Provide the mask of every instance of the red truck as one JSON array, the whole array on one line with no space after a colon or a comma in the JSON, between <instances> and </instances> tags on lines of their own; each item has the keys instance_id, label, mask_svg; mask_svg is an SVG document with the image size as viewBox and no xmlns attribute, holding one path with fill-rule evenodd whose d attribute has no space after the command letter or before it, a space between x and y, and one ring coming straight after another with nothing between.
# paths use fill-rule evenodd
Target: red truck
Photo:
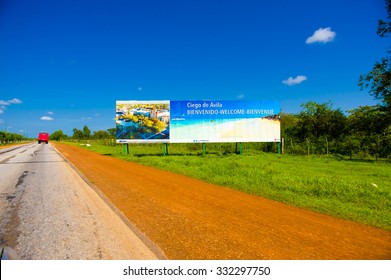
<instances>
[{"instance_id":1,"label":"red truck","mask_svg":"<svg viewBox=\"0 0 391 280\"><path fill-rule=\"evenodd\" d=\"M46 142L44 143L48 144L49 138L49 134L46 132L40 132L38 136L38 144L41 144L41 142Z\"/></svg>"}]
</instances>

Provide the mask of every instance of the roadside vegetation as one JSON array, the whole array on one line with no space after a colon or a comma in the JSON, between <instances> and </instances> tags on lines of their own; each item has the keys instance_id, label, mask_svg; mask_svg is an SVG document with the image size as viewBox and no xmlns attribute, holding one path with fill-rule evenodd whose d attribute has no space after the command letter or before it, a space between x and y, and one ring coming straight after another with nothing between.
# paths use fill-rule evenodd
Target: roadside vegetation
<instances>
[{"instance_id":1,"label":"roadside vegetation","mask_svg":"<svg viewBox=\"0 0 391 280\"><path fill-rule=\"evenodd\" d=\"M299 156L285 155L279 156L273 153L267 153L254 149L249 145L245 145L243 155L234 154L236 144L208 144L206 155L202 157L201 144L181 144L169 145L170 156L162 156L163 144L146 145L139 144L129 145L130 154L126 153L123 146L116 146L103 145L96 141L90 141L88 146L83 143L70 143L102 154L162 169L196 178L212 183L299 207L391 230L391 163L386 160L353 160L339 155L321 156Z\"/></svg>"},{"instance_id":2,"label":"roadside vegetation","mask_svg":"<svg viewBox=\"0 0 391 280\"><path fill-rule=\"evenodd\" d=\"M3 145L13 144L18 143L25 141L28 141L29 139L23 135L15 133L13 133L5 131L0 131L0 146Z\"/></svg>"}]
</instances>

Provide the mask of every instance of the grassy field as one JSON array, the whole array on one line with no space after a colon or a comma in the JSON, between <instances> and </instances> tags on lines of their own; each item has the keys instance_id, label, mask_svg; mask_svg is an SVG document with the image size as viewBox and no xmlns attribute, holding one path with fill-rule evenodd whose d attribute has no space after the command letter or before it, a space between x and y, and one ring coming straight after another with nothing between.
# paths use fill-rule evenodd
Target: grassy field
<instances>
[{"instance_id":1,"label":"grassy field","mask_svg":"<svg viewBox=\"0 0 391 280\"><path fill-rule=\"evenodd\" d=\"M123 146L106 146L93 143L90 147L80 146L96 152L182 174L241 191L312 210L386 229L391 231L391 163L383 161L353 161L333 156L303 156L279 155L271 153L263 153L245 149L243 155L234 154L236 144L222 145L207 144L207 155L201 156L201 146L197 144L191 145L169 145L170 156L162 156L163 150L163 144L147 145L129 145L130 154L125 154Z\"/></svg>"}]
</instances>

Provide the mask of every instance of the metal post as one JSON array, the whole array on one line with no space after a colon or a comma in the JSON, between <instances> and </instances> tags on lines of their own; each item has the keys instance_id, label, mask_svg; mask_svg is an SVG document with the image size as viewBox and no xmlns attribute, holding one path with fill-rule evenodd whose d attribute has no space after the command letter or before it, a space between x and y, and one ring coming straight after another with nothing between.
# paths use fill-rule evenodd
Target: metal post
<instances>
[{"instance_id":1,"label":"metal post","mask_svg":"<svg viewBox=\"0 0 391 280\"><path fill-rule=\"evenodd\" d=\"M278 155L281 155L281 142L278 142Z\"/></svg>"},{"instance_id":2,"label":"metal post","mask_svg":"<svg viewBox=\"0 0 391 280\"><path fill-rule=\"evenodd\" d=\"M125 154L129 154L129 152L128 143L127 143L123 145L124 147L124 152Z\"/></svg>"},{"instance_id":3,"label":"metal post","mask_svg":"<svg viewBox=\"0 0 391 280\"><path fill-rule=\"evenodd\" d=\"M243 151L243 143L240 143L239 146L239 154L242 155Z\"/></svg>"},{"instance_id":4,"label":"metal post","mask_svg":"<svg viewBox=\"0 0 391 280\"><path fill-rule=\"evenodd\" d=\"M206 152L206 144L204 143L202 143L202 156L205 156Z\"/></svg>"},{"instance_id":5,"label":"metal post","mask_svg":"<svg viewBox=\"0 0 391 280\"><path fill-rule=\"evenodd\" d=\"M164 143L163 152L163 156L169 155L168 154L168 143Z\"/></svg>"}]
</instances>

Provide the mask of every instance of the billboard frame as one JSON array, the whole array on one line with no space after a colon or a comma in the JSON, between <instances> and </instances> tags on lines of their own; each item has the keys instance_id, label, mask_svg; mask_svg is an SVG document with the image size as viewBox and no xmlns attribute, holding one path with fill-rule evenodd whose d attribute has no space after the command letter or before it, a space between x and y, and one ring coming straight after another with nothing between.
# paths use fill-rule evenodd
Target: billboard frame
<instances>
[{"instance_id":1,"label":"billboard frame","mask_svg":"<svg viewBox=\"0 0 391 280\"><path fill-rule=\"evenodd\" d=\"M226 100L220 101L198 100L171 101L167 100L130 100L128 101L116 101L116 143L226 143L259 142L281 142L280 117L280 103L274 100L250 101L234 101Z\"/></svg>"}]
</instances>

